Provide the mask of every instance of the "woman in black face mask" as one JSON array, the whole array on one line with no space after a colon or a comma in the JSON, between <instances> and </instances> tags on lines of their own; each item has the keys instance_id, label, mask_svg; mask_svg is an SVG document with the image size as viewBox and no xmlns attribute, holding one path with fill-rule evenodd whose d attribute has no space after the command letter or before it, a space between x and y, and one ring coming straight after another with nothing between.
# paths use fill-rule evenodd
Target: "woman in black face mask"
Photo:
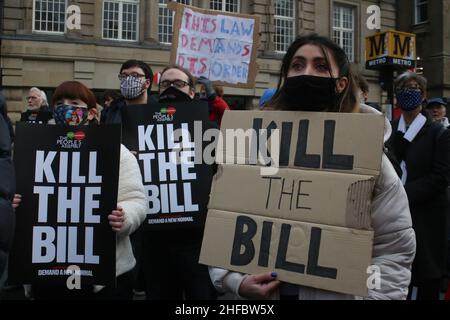
<instances>
[{"instance_id":1,"label":"woman in black face mask","mask_svg":"<svg viewBox=\"0 0 450 320\"><path fill-rule=\"evenodd\" d=\"M176 65L166 67L162 72L159 84L159 102L184 102L193 101L195 94L195 82L194 78L190 72Z\"/></svg>"},{"instance_id":2,"label":"woman in black face mask","mask_svg":"<svg viewBox=\"0 0 450 320\"><path fill-rule=\"evenodd\" d=\"M291 45L283 59L277 91L271 101L266 105L266 109L299 111L357 112L358 108L357 89L347 56L343 50L328 38L312 35L297 38Z\"/></svg>"},{"instance_id":3,"label":"woman in black face mask","mask_svg":"<svg viewBox=\"0 0 450 320\"><path fill-rule=\"evenodd\" d=\"M328 39L314 34L297 38L290 46L283 60L278 88L273 98L265 105L265 109L274 110L360 113L382 114L372 108L358 102L357 90L345 51ZM380 175L376 179L370 210L371 214L371 225L375 233L372 251L372 265L380 269L381 286L368 289L368 299L405 299L411 275L410 268L414 257L416 245L406 193L399 178L387 157L382 155ZM245 298L258 299L272 298L310 300L355 299L354 296L323 290L302 285L294 285L278 281L278 276L275 272L247 275L215 267L209 267L210 276L217 290L231 292ZM385 140L389 137L391 130L389 122L385 121Z\"/></svg>"}]
</instances>

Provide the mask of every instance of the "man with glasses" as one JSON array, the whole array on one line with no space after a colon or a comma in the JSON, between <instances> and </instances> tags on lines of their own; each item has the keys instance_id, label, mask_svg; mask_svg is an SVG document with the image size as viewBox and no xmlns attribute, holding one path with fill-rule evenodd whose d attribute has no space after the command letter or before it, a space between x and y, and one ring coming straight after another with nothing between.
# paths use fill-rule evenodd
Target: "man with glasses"
<instances>
[{"instance_id":1,"label":"man with glasses","mask_svg":"<svg viewBox=\"0 0 450 320\"><path fill-rule=\"evenodd\" d=\"M120 81L120 90L123 97L122 99L117 99L110 105L109 110L105 118L105 124L114 123L122 123L121 109L127 105L147 104L149 101L151 84L152 86L153 73L150 67L145 62L137 60L127 60L121 67L118 77Z\"/></svg>"},{"instance_id":2,"label":"man with glasses","mask_svg":"<svg viewBox=\"0 0 450 320\"><path fill-rule=\"evenodd\" d=\"M406 72L398 77L395 82L397 102L401 109L401 118L393 122L393 132L388 142L401 166L402 174L401 179L407 193L417 244L416 256L412 268L412 281L408 297L411 299L413 286L417 288L417 300L439 300L440 282L445 273L447 249L447 188L450 177L450 161L449 157L450 139L450 132L439 123L433 122L430 116L423 109L423 104L426 98L426 92L427 82L425 78L412 72Z\"/></svg>"},{"instance_id":3,"label":"man with glasses","mask_svg":"<svg viewBox=\"0 0 450 320\"><path fill-rule=\"evenodd\" d=\"M160 102L169 101L190 101L194 99L195 95L194 79L192 75L189 71L174 65L166 68L161 74L161 79L159 84ZM219 96L214 91L211 81L204 77L197 78L197 83L202 85L200 96L200 99L208 102L209 108L209 120L219 126L223 115L226 110L230 110L228 104Z\"/></svg>"},{"instance_id":4,"label":"man with glasses","mask_svg":"<svg viewBox=\"0 0 450 320\"><path fill-rule=\"evenodd\" d=\"M50 119L52 119L52 113L48 106L47 98L45 92L35 87L34 87L29 90L28 96L25 98L27 105L27 110L21 114L21 118L20 121L24 121L28 122L35 123L47 124Z\"/></svg>"},{"instance_id":5,"label":"man with glasses","mask_svg":"<svg viewBox=\"0 0 450 320\"><path fill-rule=\"evenodd\" d=\"M168 230L154 230L146 232L143 239L144 253L143 259L146 282L146 298L153 300L209 300L216 299L217 293L210 279L207 266L198 263L202 241L204 225L190 228L183 228ZM189 102L194 100L195 94L195 79L189 71L173 64L162 71L159 86L159 102L163 103L172 102ZM202 126L218 128L215 124L205 120ZM209 195L210 191L210 186L202 190L197 191ZM192 108L196 107L194 102Z\"/></svg>"}]
</instances>

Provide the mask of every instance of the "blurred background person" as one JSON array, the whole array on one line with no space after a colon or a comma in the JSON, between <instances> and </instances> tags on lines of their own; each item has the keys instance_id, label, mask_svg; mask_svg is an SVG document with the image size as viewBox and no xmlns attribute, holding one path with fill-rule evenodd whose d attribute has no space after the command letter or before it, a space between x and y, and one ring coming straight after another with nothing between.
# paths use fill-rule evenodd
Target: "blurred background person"
<instances>
[{"instance_id":1,"label":"blurred background person","mask_svg":"<svg viewBox=\"0 0 450 320\"><path fill-rule=\"evenodd\" d=\"M13 234L15 227L15 220L12 202L15 190L15 180L14 167L11 158L11 144L9 126L2 112L0 115L0 194L0 293L7 278L7 263L8 255L13 239ZM0 94L0 104L4 103L4 99Z\"/></svg>"},{"instance_id":2,"label":"blurred background person","mask_svg":"<svg viewBox=\"0 0 450 320\"><path fill-rule=\"evenodd\" d=\"M446 116L446 108L447 104L442 98L436 97L438 98L432 98L427 101L427 110L430 115L434 121L442 124L445 128L449 128L450 124L448 119Z\"/></svg>"},{"instance_id":3,"label":"blurred background person","mask_svg":"<svg viewBox=\"0 0 450 320\"><path fill-rule=\"evenodd\" d=\"M108 90L104 92L103 101L103 109L101 113L100 122L103 123L105 122L107 117L108 117L108 112L110 111L110 107L113 102L117 100L123 99L122 95L118 92L114 90Z\"/></svg>"},{"instance_id":4,"label":"blurred background person","mask_svg":"<svg viewBox=\"0 0 450 320\"><path fill-rule=\"evenodd\" d=\"M402 112L401 118L393 122L392 136L388 142L400 163L402 174L401 179L407 193L412 219L417 241L417 250L412 269L412 280L409 293L411 299L413 286L417 288L417 300L439 300L441 281L446 271L447 257L447 208L448 204L447 189L450 177L450 161L449 157L450 139L450 131L446 130L440 123L433 122L430 116L424 111L422 106L426 98L427 80L422 76L412 72L405 72L395 80L396 100Z\"/></svg>"},{"instance_id":5,"label":"blurred background person","mask_svg":"<svg viewBox=\"0 0 450 320\"><path fill-rule=\"evenodd\" d=\"M14 131L11 120L10 119L8 115L8 110L6 102L6 100L0 93L0 115L3 116L3 117L6 122L8 129L11 142L11 144L14 140Z\"/></svg>"},{"instance_id":6,"label":"blurred background person","mask_svg":"<svg viewBox=\"0 0 450 320\"><path fill-rule=\"evenodd\" d=\"M223 115L226 110L230 110L229 106L223 98L224 91L222 86L216 85L213 86L212 82L207 78L202 76L197 79L197 83L201 85L199 97L201 99L208 101L209 107L209 117L210 121L216 122L217 125L220 126Z\"/></svg>"},{"instance_id":7,"label":"blurred background person","mask_svg":"<svg viewBox=\"0 0 450 320\"><path fill-rule=\"evenodd\" d=\"M359 97L360 103L366 104L367 105L377 110L378 111L382 112L382 110L379 104L377 103L372 102L368 102L369 88L368 82L367 81L363 75L359 72L355 72L355 81L359 89Z\"/></svg>"},{"instance_id":8,"label":"blurred background person","mask_svg":"<svg viewBox=\"0 0 450 320\"><path fill-rule=\"evenodd\" d=\"M27 110L21 114L21 118L20 121L30 122L35 123L42 123L46 124L52 117L52 112L49 107L47 100L46 94L38 88L34 87L29 90L28 96L26 98L27 106Z\"/></svg>"}]
</instances>

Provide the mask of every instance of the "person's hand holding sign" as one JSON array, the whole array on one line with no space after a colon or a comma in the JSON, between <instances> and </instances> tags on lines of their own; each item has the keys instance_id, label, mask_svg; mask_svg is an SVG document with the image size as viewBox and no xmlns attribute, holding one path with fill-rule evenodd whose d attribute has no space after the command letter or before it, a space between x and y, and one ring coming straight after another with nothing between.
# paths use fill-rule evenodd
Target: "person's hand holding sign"
<instances>
[{"instance_id":1,"label":"person's hand holding sign","mask_svg":"<svg viewBox=\"0 0 450 320\"><path fill-rule=\"evenodd\" d=\"M203 86L203 90L201 90L201 92L204 91L205 97L206 98L209 100L213 100L216 95L216 94L213 88L212 82L207 78L203 76L202 76L197 79L197 83L202 85Z\"/></svg>"},{"instance_id":2,"label":"person's hand holding sign","mask_svg":"<svg viewBox=\"0 0 450 320\"><path fill-rule=\"evenodd\" d=\"M124 224L125 216L124 218L124 213L122 208L118 206L116 210L113 210L109 216L108 217L109 223L111 226L113 231L116 232L120 232L120 231Z\"/></svg>"},{"instance_id":3,"label":"person's hand holding sign","mask_svg":"<svg viewBox=\"0 0 450 320\"><path fill-rule=\"evenodd\" d=\"M269 299L273 292L279 287L280 281L276 280L277 274L273 272L271 273L264 273L256 275L249 275L245 277L241 284L239 288L239 294L241 297L253 299Z\"/></svg>"},{"instance_id":4,"label":"person's hand holding sign","mask_svg":"<svg viewBox=\"0 0 450 320\"><path fill-rule=\"evenodd\" d=\"M18 208L22 200L22 196L19 194L14 194L14 197L12 201L12 205L14 209Z\"/></svg>"}]
</instances>

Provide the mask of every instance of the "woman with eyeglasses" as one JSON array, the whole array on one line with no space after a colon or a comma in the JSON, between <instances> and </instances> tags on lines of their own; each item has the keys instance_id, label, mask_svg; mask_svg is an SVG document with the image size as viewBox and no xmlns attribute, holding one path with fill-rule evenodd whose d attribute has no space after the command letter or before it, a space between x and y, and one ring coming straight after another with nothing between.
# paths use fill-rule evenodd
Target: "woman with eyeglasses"
<instances>
[{"instance_id":1,"label":"woman with eyeglasses","mask_svg":"<svg viewBox=\"0 0 450 320\"><path fill-rule=\"evenodd\" d=\"M20 121L24 121L26 122L46 124L52 117L52 113L48 105L47 98L45 92L35 87L34 87L29 90L29 94L26 98L27 110L21 114L21 118Z\"/></svg>"},{"instance_id":2,"label":"woman with eyeglasses","mask_svg":"<svg viewBox=\"0 0 450 320\"><path fill-rule=\"evenodd\" d=\"M431 116L422 108L426 97L427 80L422 76L411 72L406 72L398 77L395 82L397 103L401 109L401 117L393 122L393 132L388 144L400 163L402 171L401 179L407 193L413 224L417 239L417 250L412 269L412 281L409 297L411 296L413 286L418 288L416 299L421 300L438 300L439 296L441 280L446 272L447 240L447 208L448 204L447 193L447 188L450 178L450 161L449 157L450 143L450 132L439 123L433 122Z\"/></svg>"}]
</instances>

